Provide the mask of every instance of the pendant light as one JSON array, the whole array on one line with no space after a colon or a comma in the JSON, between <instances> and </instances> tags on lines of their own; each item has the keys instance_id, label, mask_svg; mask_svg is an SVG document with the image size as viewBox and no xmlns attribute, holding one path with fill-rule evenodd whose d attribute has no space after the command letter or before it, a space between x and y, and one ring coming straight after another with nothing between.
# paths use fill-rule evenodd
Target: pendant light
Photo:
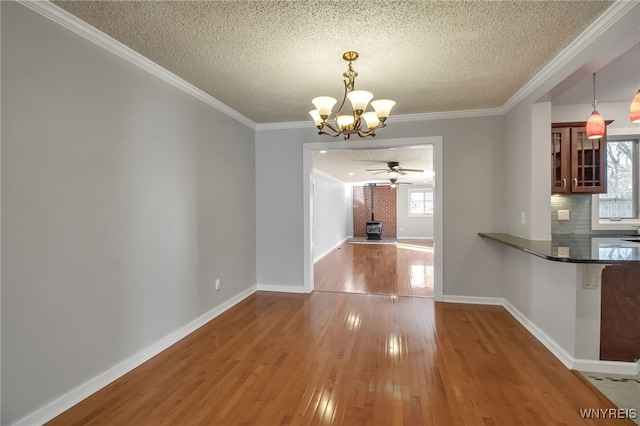
<instances>
[{"instance_id":1,"label":"pendant light","mask_svg":"<svg viewBox=\"0 0 640 426\"><path fill-rule=\"evenodd\" d=\"M640 88L632 100L630 107L630 119L632 123L640 123Z\"/></svg>"},{"instance_id":2,"label":"pendant light","mask_svg":"<svg viewBox=\"0 0 640 426\"><path fill-rule=\"evenodd\" d=\"M605 124L603 118L596 108L595 84L596 78L596 73L593 73L593 111L589 117L586 126L586 133L588 139L599 139L604 137L605 129Z\"/></svg>"},{"instance_id":3,"label":"pendant light","mask_svg":"<svg viewBox=\"0 0 640 426\"><path fill-rule=\"evenodd\" d=\"M630 119L632 123L640 123L640 89L639 89L632 101L631 105L630 106Z\"/></svg>"}]
</instances>

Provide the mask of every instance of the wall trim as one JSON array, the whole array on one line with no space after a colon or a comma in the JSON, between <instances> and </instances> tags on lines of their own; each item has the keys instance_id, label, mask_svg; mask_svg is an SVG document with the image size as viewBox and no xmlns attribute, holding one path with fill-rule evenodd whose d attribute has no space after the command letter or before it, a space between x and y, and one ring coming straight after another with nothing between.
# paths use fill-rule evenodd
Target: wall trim
<instances>
[{"instance_id":1,"label":"wall trim","mask_svg":"<svg viewBox=\"0 0 640 426\"><path fill-rule=\"evenodd\" d=\"M505 114L524 99L567 64L585 49L604 32L620 19L636 5L636 2L630 1L616 1L561 52L554 58L548 64L523 86L508 100L500 108L501 114Z\"/></svg>"},{"instance_id":2,"label":"wall trim","mask_svg":"<svg viewBox=\"0 0 640 426\"><path fill-rule=\"evenodd\" d=\"M640 361L632 362L605 361L599 360L594 360L574 359L573 368L583 372L589 372L605 374L637 375L640 374Z\"/></svg>"},{"instance_id":3,"label":"wall trim","mask_svg":"<svg viewBox=\"0 0 640 426\"><path fill-rule=\"evenodd\" d=\"M504 111L500 108L487 108L480 109L453 111L431 112L427 113L413 114L393 115L385 122L388 124L407 122L426 121L448 119L455 119L479 117L496 116L503 115ZM307 128L314 131L313 122L311 119L307 121L271 123L260 123L256 125L256 131L296 129L302 129Z\"/></svg>"},{"instance_id":4,"label":"wall trim","mask_svg":"<svg viewBox=\"0 0 640 426\"><path fill-rule=\"evenodd\" d=\"M346 236L345 238L338 242L330 248L316 257L313 261L315 263L334 250L345 242L349 240L351 238L353 238L353 236Z\"/></svg>"},{"instance_id":5,"label":"wall trim","mask_svg":"<svg viewBox=\"0 0 640 426\"><path fill-rule=\"evenodd\" d=\"M219 305L148 347L112 367L106 371L96 376L67 393L16 422L15 425L26 425L44 424L96 392L129 372L185 337L256 292L259 288L255 285Z\"/></svg>"},{"instance_id":6,"label":"wall trim","mask_svg":"<svg viewBox=\"0 0 640 426\"><path fill-rule=\"evenodd\" d=\"M508 312L517 320L541 343L557 358L569 369L574 369L574 358L568 353L532 321L528 318L509 302L505 299L503 305Z\"/></svg>"},{"instance_id":7,"label":"wall trim","mask_svg":"<svg viewBox=\"0 0 640 426\"><path fill-rule=\"evenodd\" d=\"M260 291L276 292L287 293L305 294L309 293L304 287L298 286L280 285L262 284L257 284L257 290Z\"/></svg>"},{"instance_id":8,"label":"wall trim","mask_svg":"<svg viewBox=\"0 0 640 426\"><path fill-rule=\"evenodd\" d=\"M307 128L311 129L312 121L269 123L256 123L213 97L116 40L49 1L16 0L21 4L111 52L214 108L256 131ZM494 116L503 115L529 95L545 81L570 61L636 5L633 1L617 1L600 16L567 47L501 106L496 108L421 113L391 116L388 122L393 123Z\"/></svg>"},{"instance_id":9,"label":"wall trim","mask_svg":"<svg viewBox=\"0 0 640 426\"><path fill-rule=\"evenodd\" d=\"M395 239L400 240L406 239L419 240L433 240L433 237L415 236L399 236Z\"/></svg>"},{"instance_id":10,"label":"wall trim","mask_svg":"<svg viewBox=\"0 0 640 426\"><path fill-rule=\"evenodd\" d=\"M443 302L448 303L460 303L486 305L501 305L522 325L560 361L569 369L596 373L609 374L613 374L636 375L640 374L640 361L632 362L605 361L597 360L575 359L570 355L551 338L509 302L505 298L446 295L445 294Z\"/></svg>"},{"instance_id":11,"label":"wall trim","mask_svg":"<svg viewBox=\"0 0 640 426\"><path fill-rule=\"evenodd\" d=\"M256 129L256 123L195 86L191 84L152 61L116 40L49 1L16 0L22 5L57 23L84 38L168 83L254 130Z\"/></svg>"},{"instance_id":12,"label":"wall trim","mask_svg":"<svg viewBox=\"0 0 640 426\"><path fill-rule=\"evenodd\" d=\"M504 306L504 299L496 297L484 297L470 296L448 295L444 295L443 301L447 303L475 304L482 305L497 305Z\"/></svg>"}]
</instances>

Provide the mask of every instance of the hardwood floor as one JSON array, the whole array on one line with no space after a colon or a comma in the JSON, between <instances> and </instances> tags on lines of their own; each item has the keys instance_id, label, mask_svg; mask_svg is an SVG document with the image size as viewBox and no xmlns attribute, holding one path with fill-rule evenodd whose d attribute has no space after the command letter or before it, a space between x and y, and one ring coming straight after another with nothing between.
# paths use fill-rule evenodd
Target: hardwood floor
<instances>
[{"instance_id":1,"label":"hardwood floor","mask_svg":"<svg viewBox=\"0 0 640 426\"><path fill-rule=\"evenodd\" d=\"M53 420L50 425L305 425L328 424L357 425L525 425L634 424L623 420L581 420L579 409L614 407L609 401L564 366L501 307L434 303L434 299L320 292L308 295L258 292L152 359Z\"/></svg>"},{"instance_id":2,"label":"hardwood floor","mask_svg":"<svg viewBox=\"0 0 640 426\"><path fill-rule=\"evenodd\" d=\"M423 297L433 297L434 292L433 265L433 251L432 240L398 240L397 244L382 244L378 243L360 244L345 242L315 263L314 268L314 287L316 291L326 291Z\"/></svg>"}]
</instances>

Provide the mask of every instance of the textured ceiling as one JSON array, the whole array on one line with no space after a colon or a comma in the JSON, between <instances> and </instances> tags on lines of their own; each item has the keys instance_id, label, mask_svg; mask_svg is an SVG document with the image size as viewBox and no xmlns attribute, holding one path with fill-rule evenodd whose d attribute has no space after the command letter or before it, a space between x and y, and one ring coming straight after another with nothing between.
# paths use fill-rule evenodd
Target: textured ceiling
<instances>
[{"instance_id":1,"label":"textured ceiling","mask_svg":"<svg viewBox=\"0 0 640 426\"><path fill-rule=\"evenodd\" d=\"M391 98L398 102L391 114L410 114L500 107L613 3L602 1L442 1L208 1L63 1L56 4L182 78L257 123L311 121L307 111L314 108L309 100L320 95L342 97L342 75L347 65L341 58L343 51L356 50L361 54L353 66L359 74L356 87L374 92L375 98Z\"/></svg>"}]
</instances>

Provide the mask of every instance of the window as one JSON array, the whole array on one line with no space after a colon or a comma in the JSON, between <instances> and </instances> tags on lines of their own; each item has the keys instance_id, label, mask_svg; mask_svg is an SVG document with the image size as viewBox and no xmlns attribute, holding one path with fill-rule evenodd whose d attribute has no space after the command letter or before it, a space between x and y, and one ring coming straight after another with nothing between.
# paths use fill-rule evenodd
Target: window
<instances>
[{"instance_id":1,"label":"window","mask_svg":"<svg viewBox=\"0 0 640 426\"><path fill-rule=\"evenodd\" d=\"M433 189L417 189L415 190L409 190L409 216L420 216L433 215Z\"/></svg>"},{"instance_id":2,"label":"window","mask_svg":"<svg viewBox=\"0 0 640 426\"><path fill-rule=\"evenodd\" d=\"M607 141L607 193L594 195L592 199L592 229L616 229L620 230L631 229L635 226L640 225L638 210L638 201L640 193L638 145L638 139L626 138Z\"/></svg>"}]
</instances>

